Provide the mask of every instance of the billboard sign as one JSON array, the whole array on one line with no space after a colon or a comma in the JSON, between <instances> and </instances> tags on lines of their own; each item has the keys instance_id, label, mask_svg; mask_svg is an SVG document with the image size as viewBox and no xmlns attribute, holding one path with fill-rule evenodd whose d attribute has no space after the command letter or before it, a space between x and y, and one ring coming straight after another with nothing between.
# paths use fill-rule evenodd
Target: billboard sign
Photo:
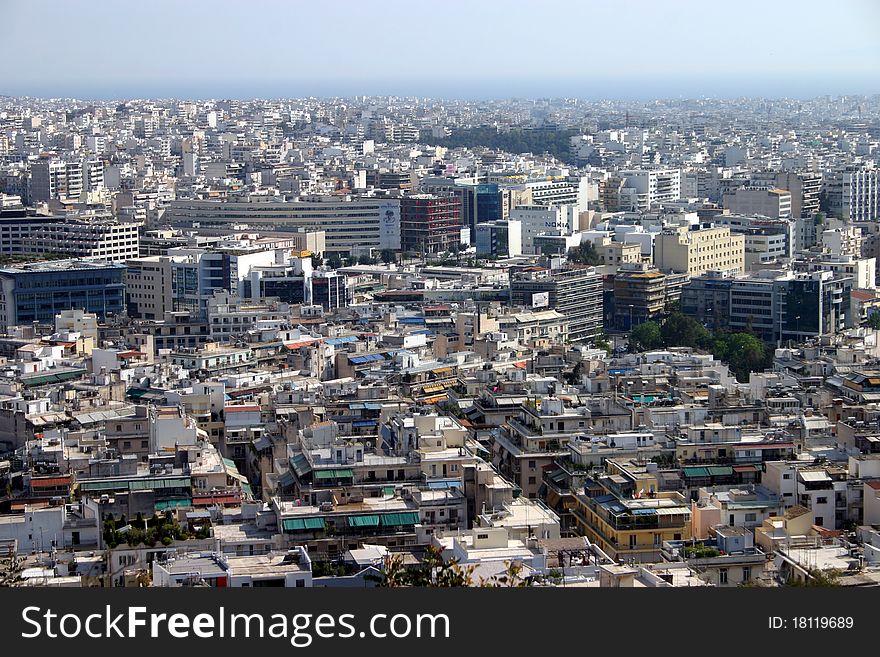
<instances>
[{"instance_id":1,"label":"billboard sign","mask_svg":"<svg viewBox=\"0 0 880 657\"><path fill-rule=\"evenodd\" d=\"M385 249L400 249L401 245L400 210L400 206L399 201L387 201L380 204L378 209L379 223L380 248Z\"/></svg>"}]
</instances>

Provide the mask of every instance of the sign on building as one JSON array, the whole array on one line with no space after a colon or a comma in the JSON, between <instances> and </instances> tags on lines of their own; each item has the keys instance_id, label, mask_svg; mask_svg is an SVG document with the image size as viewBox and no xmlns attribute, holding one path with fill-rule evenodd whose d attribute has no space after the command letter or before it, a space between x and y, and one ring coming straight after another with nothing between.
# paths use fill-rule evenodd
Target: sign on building
<instances>
[{"instance_id":1,"label":"sign on building","mask_svg":"<svg viewBox=\"0 0 880 657\"><path fill-rule=\"evenodd\" d=\"M381 203L378 210L379 216L379 222L380 248L385 249L401 249L400 205L398 201L388 201Z\"/></svg>"}]
</instances>

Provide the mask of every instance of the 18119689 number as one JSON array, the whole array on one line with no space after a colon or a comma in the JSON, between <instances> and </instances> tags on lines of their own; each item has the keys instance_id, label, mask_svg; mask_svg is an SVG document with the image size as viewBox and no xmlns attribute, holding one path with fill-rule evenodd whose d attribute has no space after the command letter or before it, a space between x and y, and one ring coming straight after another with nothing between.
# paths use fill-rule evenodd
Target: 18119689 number
<instances>
[{"instance_id":1,"label":"18119689 number","mask_svg":"<svg viewBox=\"0 0 880 657\"><path fill-rule=\"evenodd\" d=\"M818 629L823 630L846 629L851 629L855 626L853 617L798 616L786 618L775 616L769 618L768 625L770 629Z\"/></svg>"}]
</instances>

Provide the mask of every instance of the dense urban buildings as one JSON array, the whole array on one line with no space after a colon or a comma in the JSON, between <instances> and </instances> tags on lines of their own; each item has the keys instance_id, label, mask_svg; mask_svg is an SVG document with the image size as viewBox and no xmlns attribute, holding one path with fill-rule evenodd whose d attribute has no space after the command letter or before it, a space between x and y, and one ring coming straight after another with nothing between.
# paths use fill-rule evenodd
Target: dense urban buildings
<instances>
[{"instance_id":1,"label":"dense urban buildings","mask_svg":"<svg viewBox=\"0 0 880 657\"><path fill-rule=\"evenodd\" d=\"M759 98L634 101L556 99L470 101L371 96L261 100L65 100L2 96L0 104L0 550L0 580L19 586L365 587L381 583L395 561L416 569L433 550L490 581L515 569L518 580L536 586L784 586L806 583L880 585L880 314L877 167L880 156L880 98L859 96L767 101Z\"/></svg>"}]
</instances>

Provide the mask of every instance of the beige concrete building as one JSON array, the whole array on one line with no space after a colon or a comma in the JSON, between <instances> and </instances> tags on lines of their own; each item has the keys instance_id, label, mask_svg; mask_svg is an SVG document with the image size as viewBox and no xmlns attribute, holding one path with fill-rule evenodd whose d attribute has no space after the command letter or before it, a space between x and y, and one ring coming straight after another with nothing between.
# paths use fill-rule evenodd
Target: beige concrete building
<instances>
[{"instance_id":1,"label":"beige concrete building","mask_svg":"<svg viewBox=\"0 0 880 657\"><path fill-rule=\"evenodd\" d=\"M641 262L641 245L638 243L630 243L616 242L606 238L602 244L596 244L596 251L602 259L603 265L616 267L625 264L633 264Z\"/></svg>"},{"instance_id":2,"label":"beige concrete building","mask_svg":"<svg viewBox=\"0 0 880 657\"><path fill-rule=\"evenodd\" d=\"M128 313L131 317L154 320L162 319L166 312L172 312L172 258L165 256L151 256L140 258L132 259L127 262L128 267L126 286Z\"/></svg>"},{"instance_id":3,"label":"beige concrete building","mask_svg":"<svg viewBox=\"0 0 880 657\"><path fill-rule=\"evenodd\" d=\"M666 230L655 239L655 266L662 271L673 271L685 273L693 277L714 270L744 272L745 250L745 236L732 234L728 226L696 229L690 230L686 227L677 227Z\"/></svg>"},{"instance_id":4,"label":"beige concrete building","mask_svg":"<svg viewBox=\"0 0 880 657\"><path fill-rule=\"evenodd\" d=\"M724 194L723 201L724 207L729 209L733 214L760 215L772 218L788 218L792 216L792 194L784 189L764 187L743 187Z\"/></svg>"}]
</instances>

